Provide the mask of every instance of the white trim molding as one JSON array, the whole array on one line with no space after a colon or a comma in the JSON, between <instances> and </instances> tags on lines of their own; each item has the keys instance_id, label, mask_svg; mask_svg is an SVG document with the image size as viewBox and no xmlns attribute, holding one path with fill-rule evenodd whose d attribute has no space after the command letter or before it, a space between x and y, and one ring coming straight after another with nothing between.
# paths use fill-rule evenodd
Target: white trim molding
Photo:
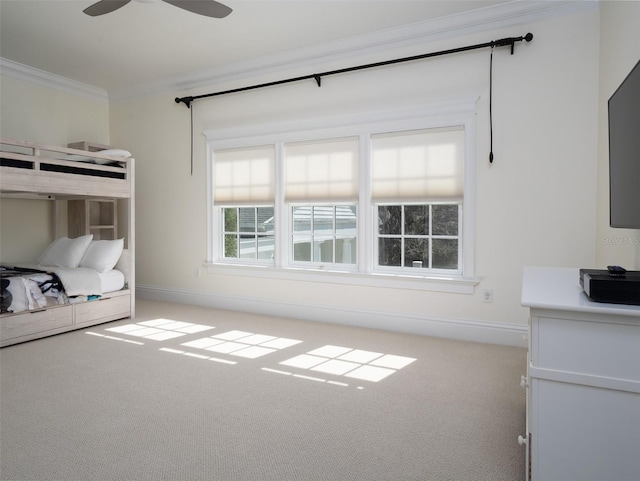
<instances>
[{"instance_id":1,"label":"white trim molding","mask_svg":"<svg viewBox=\"0 0 640 481\"><path fill-rule=\"evenodd\" d=\"M468 277L456 277L413 275L402 273L362 273L350 271L341 271L329 268L320 270L311 268L283 267L248 265L225 263L208 263L204 265L208 274L224 276L235 276L274 279L302 282L329 283L335 285L340 285L387 288L472 295L481 279Z\"/></svg>"},{"instance_id":2,"label":"white trim molding","mask_svg":"<svg viewBox=\"0 0 640 481\"><path fill-rule=\"evenodd\" d=\"M0 57L0 74L5 76L27 81L42 86L52 89L101 101L108 102L108 95L106 90L86 84L32 67L25 65Z\"/></svg>"},{"instance_id":3,"label":"white trim molding","mask_svg":"<svg viewBox=\"0 0 640 481\"><path fill-rule=\"evenodd\" d=\"M529 326L517 324L489 322L415 315L374 310L332 307L321 304L301 303L256 298L243 296L239 297L182 289L168 288L137 284L136 295L141 299L192 305L209 308L238 311L310 321L330 323L451 339L523 347L527 346L526 336Z\"/></svg>"},{"instance_id":4,"label":"white trim molding","mask_svg":"<svg viewBox=\"0 0 640 481\"><path fill-rule=\"evenodd\" d=\"M363 55L381 55L393 49L419 45L438 40L503 28L513 27L550 17L598 8L598 1L570 0L550 1L515 1L380 31L277 53L247 60L162 78L152 83L110 91L110 100L118 101L169 92L183 92L240 81L256 77L276 75L284 71L315 67L324 62L348 62ZM523 35L528 32L517 32L513 35Z\"/></svg>"},{"instance_id":5,"label":"white trim molding","mask_svg":"<svg viewBox=\"0 0 640 481\"><path fill-rule=\"evenodd\" d=\"M363 55L381 55L393 49L421 45L433 41L503 28L513 27L550 17L598 8L598 1L570 0L551 1L515 1L371 33L286 51L220 66L212 67L160 78L154 81L108 91L0 57L0 68L2 75L26 80L49 88L108 101L120 101L170 92L182 92L234 82L260 76L275 75L283 71L317 66L320 62L347 62ZM527 32L517 32L513 35L523 34Z\"/></svg>"}]
</instances>

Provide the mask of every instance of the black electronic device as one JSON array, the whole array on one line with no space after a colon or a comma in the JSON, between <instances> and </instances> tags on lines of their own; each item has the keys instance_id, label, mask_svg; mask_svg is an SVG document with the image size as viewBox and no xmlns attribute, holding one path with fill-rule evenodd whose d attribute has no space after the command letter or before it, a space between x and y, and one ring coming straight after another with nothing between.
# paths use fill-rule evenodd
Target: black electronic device
<instances>
[{"instance_id":1,"label":"black electronic device","mask_svg":"<svg viewBox=\"0 0 640 481\"><path fill-rule=\"evenodd\" d=\"M584 269L580 269L580 284L586 294L591 301L605 303L636 305L640 305L640 271L628 271L618 266L609 266L608 270Z\"/></svg>"}]
</instances>

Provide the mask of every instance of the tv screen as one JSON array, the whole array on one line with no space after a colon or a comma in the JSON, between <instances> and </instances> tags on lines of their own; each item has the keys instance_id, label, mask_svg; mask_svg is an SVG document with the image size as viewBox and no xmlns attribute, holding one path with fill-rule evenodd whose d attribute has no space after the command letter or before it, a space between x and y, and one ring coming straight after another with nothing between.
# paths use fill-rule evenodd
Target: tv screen
<instances>
[{"instance_id":1,"label":"tv screen","mask_svg":"<svg viewBox=\"0 0 640 481\"><path fill-rule=\"evenodd\" d=\"M609 160L610 182L610 226L618 228L631 228L640 229L640 60L611 97L608 102L609 130Z\"/></svg>"}]
</instances>

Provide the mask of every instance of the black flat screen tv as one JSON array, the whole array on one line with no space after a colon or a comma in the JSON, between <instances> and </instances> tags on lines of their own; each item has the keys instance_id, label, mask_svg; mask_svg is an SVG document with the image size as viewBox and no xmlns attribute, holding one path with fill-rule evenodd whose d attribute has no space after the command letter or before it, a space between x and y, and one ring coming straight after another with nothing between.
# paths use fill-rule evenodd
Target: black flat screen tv
<instances>
[{"instance_id":1,"label":"black flat screen tv","mask_svg":"<svg viewBox=\"0 0 640 481\"><path fill-rule=\"evenodd\" d=\"M609 138L610 210L610 227L625 228L640 229L640 60L611 97L608 102Z\"/></svg>"}]
</instances>

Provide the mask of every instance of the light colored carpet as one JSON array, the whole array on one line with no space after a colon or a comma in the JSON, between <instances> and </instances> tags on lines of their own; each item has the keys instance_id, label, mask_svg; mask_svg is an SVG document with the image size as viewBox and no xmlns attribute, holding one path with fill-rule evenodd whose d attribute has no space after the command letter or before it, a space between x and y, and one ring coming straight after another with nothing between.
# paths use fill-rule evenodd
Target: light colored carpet
<instances>
[{"instance_id":1,"label":"light colored carpet","mask_svg":"<svg viewBox=\"0 0 640 481\"><path fill-rule=\"evenodd\" d=\"M0 349L0 478L6 480L113 481L117 480L234 481L465 481L524 480L524 448L517 444L517 436L525 431L525 394L518 381L525 372L526 353L524 349L293 320L139 300L136 321L120 321ZM158 319L189 323L172 325Z\"/></svg>"}]
</instances>

